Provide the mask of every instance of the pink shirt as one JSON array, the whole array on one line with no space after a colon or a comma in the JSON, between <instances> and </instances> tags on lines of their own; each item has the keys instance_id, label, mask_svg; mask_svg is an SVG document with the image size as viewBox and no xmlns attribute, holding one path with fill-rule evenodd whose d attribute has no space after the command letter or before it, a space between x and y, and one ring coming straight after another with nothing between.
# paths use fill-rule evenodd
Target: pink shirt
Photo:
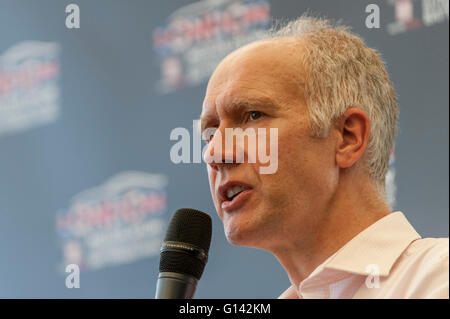
<instances>
[{"instance_id":1,"label":"pink shirt","mask_svg":"<svg viewBox=\"0 0 450 319\"><path fill-rule=\"evenodd\" d=\"M405 217L402 212L394 212L377 221L356 236L319 266L297 287L291 286L278 298L299 298L304 299L317 298L449 298L449 238L421 238Z\"/></svg>"}]
</instances>

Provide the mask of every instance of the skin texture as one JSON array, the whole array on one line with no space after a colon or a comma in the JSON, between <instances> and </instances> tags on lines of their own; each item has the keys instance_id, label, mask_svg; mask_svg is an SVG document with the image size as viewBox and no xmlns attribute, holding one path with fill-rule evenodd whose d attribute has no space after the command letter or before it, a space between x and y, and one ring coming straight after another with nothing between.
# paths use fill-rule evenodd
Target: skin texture
<instances>
[{"instance_id":1,"label":"skin texture","mask_svg":"<svg viewBox=\"0 0 450 319\"><path fill-rule=\"evenodd\" d=\"M224 136L226 128L278 128L278 170L273 174L260 174L259 167L266 165L259 162L227 163L223 162L211 163L207 166L212 198L218 214L223 223L226 236L230 243L264 249L274 254L286 271L294 288L321 263L357 234L376 221L389 213L389 208L377 195L363 163L363 155L367 145L370 129L369 117L361 109L351 108L331 126L326 137L313 137L301 85L306 79L298 58L307 43L289 37L252 43L231 53L218 66L209 81L202 109L202 129L216 127ZM222 210L218 187L231 180L244 182L252 187L242 207L231 211ZM210 141L205 156L205 161L210 161L219 145L216 133ZM222 158L235 159L234 151L222 148ZM282 297L295 297L295 289L291 288ZM250 115L252 111L260 111L263 115L254 119ZM244 154L248 149L248 145L244 146ZM242 104L235 101L247 101Z\"/></svg>"}]
</instances>

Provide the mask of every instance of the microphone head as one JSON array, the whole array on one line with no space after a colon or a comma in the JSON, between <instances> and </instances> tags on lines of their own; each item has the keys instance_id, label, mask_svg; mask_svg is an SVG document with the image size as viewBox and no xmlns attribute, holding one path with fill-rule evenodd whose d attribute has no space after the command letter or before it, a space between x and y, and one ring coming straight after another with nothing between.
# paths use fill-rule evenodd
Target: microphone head
<instances>
[{"instance_id":1,"label":"microphone head","mask_svg":"<svg viewBox=\"0 0 450 319\"><path fill-rule=\"evenodd\" d=\"M206 262L211 240L212 230L212 224L211 217L207 214L194 209L182 208L175 212L169 224L161 252L159 270L161 272L172 272L185 274L193 276L199 280L203 272Z\"/></svg>"}]
</instances>

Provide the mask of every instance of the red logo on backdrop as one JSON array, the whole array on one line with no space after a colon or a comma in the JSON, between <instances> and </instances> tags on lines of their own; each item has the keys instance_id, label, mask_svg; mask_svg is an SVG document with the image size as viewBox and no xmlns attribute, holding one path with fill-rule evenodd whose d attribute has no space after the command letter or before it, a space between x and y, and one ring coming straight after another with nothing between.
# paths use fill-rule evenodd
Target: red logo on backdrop
<instances>
[{"instance_id":1,"label":"red logo on backdrop","mask_svg":"<svg viewBox=\"0 0 450 319\"><path fill-rule=\"evenodd\" d=\"M228 53L245 44L261 38L270 21L270 7L268 0L202 0L181 8L171 14L166 25L157 27L153 33L153 46L159 61L161 78L157 85L157 90L162 93L168 93L183 87L195 85L207 80L217 65Z\"/></svg>"},{"instance_id":2,"label":"red logo on backdrop","mask_svg":"<svg viewBox=\"0 0 450 319\"><path fill-rule=\"evenodd\" d=\"M152 174L131 171L121 173L111 178L100 186L84 191L73 198L68 209L58 212L56 216L56 229L59 236L63 254L63 265L76 264L85 270L98 269L108 266L129 263L139 259L151 257L158 254L165 226L163 217L167 206L165 188L167 184L165 175Z\"/></svg>"},{"instance_id":3,"label":"red logo on backdrop","mask_svg":"<svg viewBox=\"0 0 450 319\"><path fill-rule=\"evenodd\" d=\"M55 43L32 41L26 41L18 44L5 51L0 57L0 135L27 130L37 126L48 124L56 120L59 114L59 87L58 80L60 71L59 54L59 45Z\"/></svg>"},{"instance_id":4,"label":"red logo on backdrop","mask_svg":"<svg viewBox=\"0 0 450 319\"><path fill-rule=\"evenodd\" d=\"M420 1L421 7L416 3L419 1L409 0L388 0L388 3L394 6L395 14L395 22L389 23L387 26L387 30L389 34L394 35L419 28L423 25L428 26L443 22L449 19L449 0L432 0ZM421 8L421 12L417 10Z\"/></svg>"},{"instance_id":5,"label":"red logo on backdrop","mask_svg":"<svg viewBox=\"0 0 450 319\"><path fill-rule=\"evenodd\" d=\"M405 24L407 24L414 20L413 11L414 8L411 0L400 0L396 2L395 7L395 12L396 20L401 22Z\"/></svg>"}]
</instances>

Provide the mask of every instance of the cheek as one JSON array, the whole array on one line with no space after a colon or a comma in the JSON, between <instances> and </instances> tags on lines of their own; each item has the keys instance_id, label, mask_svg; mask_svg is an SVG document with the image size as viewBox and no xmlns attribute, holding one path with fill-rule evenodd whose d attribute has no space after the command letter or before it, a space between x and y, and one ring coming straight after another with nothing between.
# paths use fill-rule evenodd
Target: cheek
<instances>
[{"instance_id":1,"label":"cheek","mask_svg":"<svg viewBox=\"0 0 450 319\"><path fill-rule=\"evenodd\" d=\"M326 191L329 187L329 183L333 184L336 176L335 161L333 150L333 146L325 140L320 140L307 136L298 136L287 134L279 137L279 160L280 178L284 178L286 187L292 187L302 192L321 192Z\"/></svg>"},{"instance_id":2,"label":"cheek","mask_svg":"<svg viewBox=\"0 0 450 319\"><path fill-rule=\"evenodd\" d=\"M214 176L213 178L213 173L214 173L212 169L208 164L207 166L207 170L208 178L210 186L211 188L213 184L213 181L212 183Z\"/></svg>"},{"instance_id":3,"label":"cheek","mask_svg":"<svg viewBox=\"0 0 450 319\"><path fill-rule=\"evenodd\" d=\"M220 182L220 178L218 178L218 171L213 169L209 166L208 165L207 169L211 195L214 204L217 212L219 215L219 217L221 217L221 213L220 208L218 205L218 199L216 195L216 191L214 190L218 189L218 187Z\"/></svg>"},{"instance_id":4,"label":"cheek","mask_svg":"<svg viewBox=\"0 0 450 319\"><path fill-rule=\"evenodd\" d=\"M212 196L212 197L215 202L215 184L217 180L217 171L212 169L209 165L207 168L207 170L209 183Z\"/></svg>"}]
</instances>

